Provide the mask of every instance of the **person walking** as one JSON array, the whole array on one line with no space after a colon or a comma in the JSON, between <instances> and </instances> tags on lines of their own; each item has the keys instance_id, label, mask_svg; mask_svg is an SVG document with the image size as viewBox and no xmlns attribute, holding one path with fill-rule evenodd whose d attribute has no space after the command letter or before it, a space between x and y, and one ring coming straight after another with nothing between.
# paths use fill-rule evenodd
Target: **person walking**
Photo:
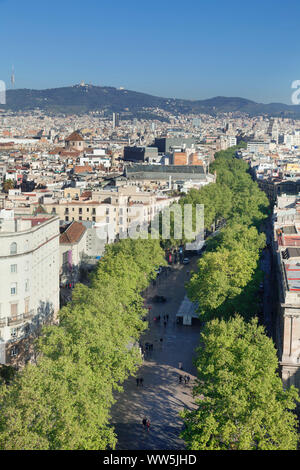
<instances>
[{"instance_id":1,"label":"person walking","mask_svg":"<svg viewBox=\"0 0 300 470\"><path fill-rule=\"evenodd\" d=\"M145 417L142 421L142 423L145 431L147 423L147 419Z\"/></svg>"},{"instance_id":2,"label":"person walking","mask_svg":"<svg viewBox=\"0 0 300 470\"><path fill-rule=\"evenodd\" d=\"M179 382L181 385L182 381L182 377L183 376L179 375Z\"/></svg>"},{"instance_id":3,"label":"person walking","mask_svg":"<svg viewBox=\"0 0 300 470\"><path fill-rule=\"evenodd\" d=\"M147 430L149 433L150 425L150 421L148 418L146 422Z\"/></svg>"},{"instance_id":4,"label":"person walking","mask_svg":"<svg viewBox=\"0 0 300 470\"><path fill-rule=\"evenodd\" d=\"M139 386L140 380L139 378L136 378L136 382L137 386Z\"/></svg>"},{"instance_id":5,"label":"person walking","mask_svg":"<svg viewBox=\"0 0 300 470\"><path fill-rule=\"evenodd\" d=\"M140 385L143 386L144 379L142 378L140 378L139 381L140 381Z\"/></svg>"}]
</instances>

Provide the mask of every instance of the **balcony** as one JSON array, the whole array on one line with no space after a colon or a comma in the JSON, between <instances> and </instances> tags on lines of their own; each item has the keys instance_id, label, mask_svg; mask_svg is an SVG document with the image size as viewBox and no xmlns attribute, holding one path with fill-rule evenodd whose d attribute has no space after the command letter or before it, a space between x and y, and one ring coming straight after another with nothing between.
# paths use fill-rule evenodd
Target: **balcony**
<instances>
[{"instance_id":1,"label":"balcony","mask_svg":"<svg viewBox=\"0 0 300 470\"><path fill-rule=\"evenodd\" d=\"M0 318L0 328L2 327L14 325L17 325L30 319L34 317L35 313L35 310L33 309L29 311L22 314L16 315L9 317Z\"/></svg>"},{"instance_id":2,"label":"balcony","mask_svg":"<svg viewBox=\"0 0 300 470\"><path fill-rule=\"evenodd\" d=\"M11 316L13 317L8 317L8 326L15 325L19 324L23 322L23 319L24 315L22 314L18 314L20 315Z\"/></svg>"},{"instance_id":3,"label":"balcony","mask_svg":"<svg viewBox=\"0 0 300 470\"><path fill-rule=\"evenodd\" d=\"M34 314L34 310L33 309L23 314L24 319L29 319L33 318Z\"/></svg>"}]
</instances>

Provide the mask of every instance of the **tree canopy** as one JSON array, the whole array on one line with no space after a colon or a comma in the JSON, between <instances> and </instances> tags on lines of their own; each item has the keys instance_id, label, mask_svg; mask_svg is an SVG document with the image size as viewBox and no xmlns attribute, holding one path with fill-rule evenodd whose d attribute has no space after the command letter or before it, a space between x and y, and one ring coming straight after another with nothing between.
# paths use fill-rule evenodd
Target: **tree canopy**
<instances>
[{"instance_id":1,"label":"tree canopy","mask_svg":"<svg viewBox=\"0 0 300 470\"><path fill-rule=\"evenodd\" d=\"M257 320L253 319L247 323L239 315L227 321L215 319L206 325L201 336L201 345L198 350L196 362L198 377L194 392L197 408L192 411L186 411L182 413L185 423L185 429L182 434L189 450L291 450L297 448L297 417L292 411L299 400L298 393L294 387L284 391L281 380L276 371L278 363L276 352L272 340L266 336L262 327L257 325Z\"/></svg>"},{"instance_id":2,"label":"tree canopy","mask_svg":"<svg viewBox=\"0 0 300 470\"><path fill-rule=\"evenodd\" d=\"M106 255L99 262L89 287L79 284L73 290L72 301L59 311L60 324L45 327L37 343L37 365L29 364L17 374L9 386L3 385L0 390L0 449L44 449L83 449L96 450L113 449L116 444L116 437L113 428L110 424L110 409L114 401L114 390L121 391L124 380L135 373L142 360L137 346L139 337L147 326L143 319L146 313L141 292L154 276L155 268L165 263L164 254L156 240L133 240L127 239L106 247Z\"/></svg>"}]
</instances>

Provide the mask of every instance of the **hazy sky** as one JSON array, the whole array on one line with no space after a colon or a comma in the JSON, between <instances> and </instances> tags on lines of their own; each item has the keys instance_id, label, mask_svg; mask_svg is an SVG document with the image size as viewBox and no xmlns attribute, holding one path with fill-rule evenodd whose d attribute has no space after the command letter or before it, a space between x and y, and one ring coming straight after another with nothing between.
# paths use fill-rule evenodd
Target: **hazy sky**
<instances>
[{"instance_id":1,"label":"hazy sky","mask_svg":"<svg viewBox=\"0 0 300 470\"><path fill-rule=\"evenodd\" d=\"M117 0L113 1L93 0L0 0L0 79L9 84L12 65L15 69L15 88L48 88L72 85L82 80L96 85L119 86L160 96L196 99L208 98L214 96L239 96L263 102L283 102L291 104L291 82L300 78L299 24L300 0L255 0L249 1L225 0Z\"/></svg>"}]
</instances>

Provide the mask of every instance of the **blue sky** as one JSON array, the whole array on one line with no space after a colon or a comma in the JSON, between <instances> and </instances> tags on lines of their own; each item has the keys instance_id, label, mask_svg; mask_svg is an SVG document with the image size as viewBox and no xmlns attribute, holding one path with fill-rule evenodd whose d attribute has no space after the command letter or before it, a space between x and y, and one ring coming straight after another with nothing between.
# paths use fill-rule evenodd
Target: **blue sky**
<instances>
[{"instance_id":1,"label":"blue sky","mask_svg":"<svg viewBox=\"0 0 300 470\"><path fill-rule=\"evenodd\" d=\"M226 0L150 0L117 0L113 1L91 0L0 0L0 79L9 84L12 64L15 68L16 88L48 88L71 85L83 81L97 85L119 86L160 96L194 99L202 99L214 96L239 96L262 102L283 102L291 104L291 82L300 78L299 24L300 0L256 0L248 1Z\"/></svg>"}]
</instances>

